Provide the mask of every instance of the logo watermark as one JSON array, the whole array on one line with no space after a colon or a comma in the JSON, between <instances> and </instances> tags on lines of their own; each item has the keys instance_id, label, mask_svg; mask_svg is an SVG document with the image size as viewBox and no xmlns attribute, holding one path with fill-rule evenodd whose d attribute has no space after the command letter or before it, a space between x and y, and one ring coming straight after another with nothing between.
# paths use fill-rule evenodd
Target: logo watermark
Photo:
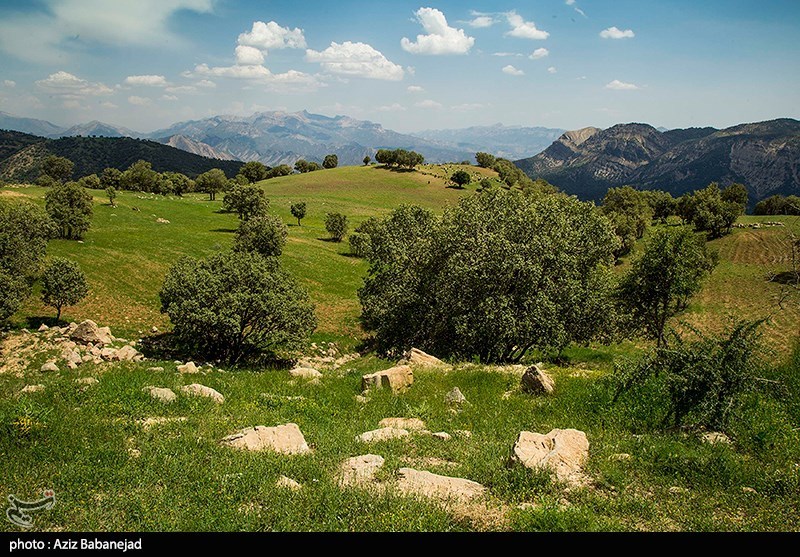
<instances>
[{"instance_id":1,"label":"logo watermark","mask_svg":"<svg viewBox=\"0 0 800 557\"><path fill-rule=\"evenodd\" d=\"M11 506L6 510L6 515L9 521L18 526L25 528L29 528L33 526L31 514L42 510L49 510L53 508L55 504L55 495L53 490L45 490L41 499L34 501L24 501L18 498L14 495L8 495L7 498Z\"/></svg>"}]
</instances>

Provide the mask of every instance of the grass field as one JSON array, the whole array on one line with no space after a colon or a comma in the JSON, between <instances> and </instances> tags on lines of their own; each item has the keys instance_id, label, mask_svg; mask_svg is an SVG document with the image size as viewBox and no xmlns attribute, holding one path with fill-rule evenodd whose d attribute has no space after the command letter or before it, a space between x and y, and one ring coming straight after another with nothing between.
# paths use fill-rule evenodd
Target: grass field
<instances>
[{"instance_id":1,"label":"grass field","mask_svg":"<svg viewBox=\"0 0 800 557\"><path fill-rule=\"evenodd\" d=\"M720 253L720 264L682 318L711 332L726 326L729 313L750 319L774 314L765 331L776 356L769 377L793 385L794 398L786 403L758 392L748 395L730 433L732 444L702 443L698 432L665 432L653 425L662 408L652 404L646 389L612 407L608 380L618 355L636 353L642 344L568 350L570 364L546 367L556 380L556 396L536 399L518 391L520 369L458 364L452 372L418 370L410 390L395 396L380 391L359 402L361 375L393 365L368 354L336 370L324 369L320 386L292 379L285 370L223 370L204 368L200 376L181 376L172 361L85 365L46 375L38 370L50 354L37 353L0 378L0 494L32 499L48 487L56 490L57 506L35 517L35 530L293 530L401 530L448 531L471 530L568 531L591 530L799 530L800 520L800 439L797 392L800 387L800 352L794 352L794 363L781 369L800 333L800 311L797 299L775 312L782 285L766 280L769 272L783 270L783 228L739 229L712 244ZM91 318L123 337L135 339L152 328L169 329L168 319L159 313L158 291L168 267L181 255L200 257L230 246L238 219L197 193L179 198L122 192L114 209L97 191L94 222L83 243L52 240L47 253L77 260L89 278L91 294L84 302L63 312L64 321ZM357 292L367 265L348 254L348 245L327 242L323 221L326 211L343 211L354 226L367 217L384 213L405 202L440 210L473 190L446 188L446 168L428 167L417 173L392 172L372 167L348 167L263 182L273 211L291 225L282 261L310 290L321 323L313 341L335 341L342 352L351 351L361 338ZM371 452L387 459L379 478L389 483L403 466L474 480L488 487L489 497L473 505L446 506L386 492L339 488L334 477L343 459ZM554 483L544 474L509 465L510 452L521 429L546 433L555 427L585 430L590 442L589 485L577 489ZM295 457L240 452L220 445L219 439L239 429L257 425L298 424L314 452ZM355 442L355 435L374 428L385 417L419 417L430 430L454 434L448 442L423 435L366 445ZM223 405L181 395L170 406L154 401L141 389L149 384L177 389L187 383L203 383L227 397ZM34 327L55 314L33 297L13 321L14 328ZM452 412L444 397L456 385L470 401L460 412ZM1 196L23 196L42 202L43 188L0 189ZM21 358L31 337L13 331L14 350L2 358ZM290 215L289 205L306 200L308 215L299 228ZM289 476L304 485L298 493L274 487L279 475ZM186 419L147 427L143 420L159 417ZM87 388L74 382L78 377L95 377L100 383ZM19 393L25 385L44 384L42 392ZM799 219L779 218L800 233ZM0 530L14 531L12 524L0 520ZM744 217L746 223L776 218ZM455 436L457 430L471 431L472 437Z\"/></svg>"}]
</instances>

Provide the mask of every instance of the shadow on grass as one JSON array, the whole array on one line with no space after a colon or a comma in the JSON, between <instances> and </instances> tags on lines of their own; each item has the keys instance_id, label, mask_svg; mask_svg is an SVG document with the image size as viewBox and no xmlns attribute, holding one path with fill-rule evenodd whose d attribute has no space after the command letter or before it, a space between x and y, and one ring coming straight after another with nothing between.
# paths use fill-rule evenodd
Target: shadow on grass
<instances>
[{"instance_id":1,"label":"shadow on grass","mask_svg":"<svg viewBox=\"0 0 800 557\"><path fill-rule=\"evenodd\" d=\"M173 333L168 332L143 337L140 342L140 352L150 360L178 360L186 362L192 361L199 365L205 362L212 362L234 369L262 370L289 369L295 364L295 359L284 358L271 354L252 355L235 362L221 361L212 357L208 357L181 346L177 338Z\"/></svg>"},{"instance_id":2,"label":"shadow on grass","mask_svg":"<svg viewBox=\"0 0 800 557\"><path fill-rule=\"evenodd\" d=\"M231 233L232 234L237 232L237 230L236 229L218 228L216 229L212 229L211 232L227 233Z\"/></svg>"},{"instance_id":3,"label":"shadow on grass","mask_svg":"<svg viewBox=\"0 0 800 557\"><path fill-rule=\"evenodd\" d=\"M341 243L341 240L338 241L332 238L317 238L317 240L329 243Z\"/></svg>"},{"instance_id":4,"label":"shadow on grass","mask_svg":"<svg viewBox=\"0 0 800 557\"><path fill-rule=\"evenodd\" d=\"M36 330L43 324L49 327L53 327L57 326L62 327L69 324L63 321L57 320L55 316L30 316L26 318L26 325L28 329Z\"/></svg>"},{"instance_id":5,"label":"shadow on grass","mask_svg":"<svg viewBox=\"0 0 800 557\"><path fill-rule=\"evenodd\" d=\"M768 279L770 282L774 282L785 285L796 286L800 286L800 273L792 271L785 271L787 272L778 273Z\"/></svg>"}]
</instances>

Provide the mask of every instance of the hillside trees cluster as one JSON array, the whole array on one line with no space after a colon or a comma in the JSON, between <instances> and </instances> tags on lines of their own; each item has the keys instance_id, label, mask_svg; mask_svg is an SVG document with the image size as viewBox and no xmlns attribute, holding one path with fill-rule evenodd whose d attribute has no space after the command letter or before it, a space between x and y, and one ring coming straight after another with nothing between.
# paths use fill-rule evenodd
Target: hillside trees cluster
<instances>
[{"instance_id":1,"label":"hillside trees cluster","mask_svg":"<svg viewBox=\"0 0 800 557\"><path fill-rule=\"evenodd\" d=\"M323 167L317 163L312 161L312 162L307 161L304 159L300 159L294 163L294 170L301 174L322 170Z\"/></svg>"},{"instance_id":2,"label":"hillside trees cluster","mask_svg":"<svg viewBox=\"0 0 800 557\"><path fill-rule=\"evenodd\" d=\"M264 191L260 187L253 185L242 185L236 184L223 196L223 211L237 213L240 220L247 220L253 217L266 214L269 208L269 203Z\"/></svg>"},{"instance_id":3,"label":"hillside trees cluster","mask_svg":"<svg viewBox=\"0 0 800 557\"><path fill-rule=\"evenodd\" d=\"M410 151L402 149L396 149L392 150L384 149L379 149L375 156L375 160L380 164L390 167L395 167L413 169L417 166L424 163L424 156L414 151Z\"/></svg>"},{"instance_id":4,"label":"hillside trees cluster","mask_svg":"<svg viewBox=\"0 0 800 557\"><path fill-rule=\"evenodd\" d=\"M407 206L396 209L389 216L358 231L370 237L364 251L370 266L364 286L359 290L363 325L373 333L380 353L394 356L414 346L441 356L492 362L519 361L531 347L558 353L571 342L585 342L612 334L614 321L612 265L616 238L609 223L593 206L562 195L532 196L513 189L492 188L465 198L439 218L419 207Z\"/></svg>"},{"instance_id":5,"label":"hillside trees cluster","mask_svg":"<svg viewBox=\"0 0 800 557\"><path fill-rule=\"evenodd\" d=\"M54 225L56 237L73 240L81 240L90 227L93 211L93 199L91 194L77 182L67 182L66 184L53 186L45 193L45 204L46 210Z\"/></svg>"},{"instance_id":6,"label":"hillside trees cluster","mask_svg":"<svg viewBox=\"0 0 800 557\"><path fill-rule=\"evenodd\" d=\"M238 176L243 176L247 181L247 182L252 184L267 178L267 174L270 168L258 161L248 161L239 171Z\"/></svg>"},{"instance_id":7,"label":"hillside trees cluster","mask_svg":"<svg viewBox=\"0 0 800 557\"><path fill-rule=\"evenodd\" d=\"M642 238L652 220L654 213L647 196L644 192L636 190L629 186L625 186L617 188L609 188L602 202L601 210L611 221L616 235L619 240L619 246L614 255L618 258L629 253L638 239Z\"/></svg>"},{"instance_id":8,"label":"hillside trees cluster","mask_svg":"<svg viewBox=\"0 0 800 557\"><path fill-rule=\"evenodd\" d=\"M679 199L677 204L679 216L687 223L692 223L697 231L707 232L711 238L718 238L730 232L733 225L739 217L744 214L747 203L747 191L744 185L738 184L732 184L723 190L717 183L713 182L706 187L691 194L686 194Z\"/></svg>"},{"instance_id":9,"label":"hillside trees cluster","mask_svg":"<svg viewBox=\"0 0 800 557\"><path fill-rule=\"evenodd\" d=\"M754 215L800 215L800 196L794 195L785 196L779 195L773 195L757 203L754 209Z\"/></svg>"}]
</instances>

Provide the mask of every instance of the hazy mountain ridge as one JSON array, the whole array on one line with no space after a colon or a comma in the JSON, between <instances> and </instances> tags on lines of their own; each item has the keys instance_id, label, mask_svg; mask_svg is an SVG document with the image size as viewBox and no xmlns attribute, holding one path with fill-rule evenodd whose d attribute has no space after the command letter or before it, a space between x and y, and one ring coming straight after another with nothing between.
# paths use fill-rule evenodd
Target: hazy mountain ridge
<instances>
[{"instance_id":1,"label":"hazy mountain ridge","mask_svg":"<svg viewBox=\"0 0 800 557\"><path fill-rule=\"evenodd\" d=\"M722 130L711 128L694 128L661 132L647 124L622 124L593 132L589 128L566 133L542 153L516 162L530 177L543 177L567 192L586 199L600 200L608 188L627 184L649 189L662 189L677 195L703 187L714 180L724 185L734 182L744 182L750 190L752 202L777 193L787 194L800 192L800 122L789 118L739 125ZM576 134L589 137L579 143L575 141Z\"/></svg>"},{"instance_id":2,"label":"hazy mountain ridge","mask_svg":"<svg viewBox=\"0 0 800 557\"><path fill-rule=\"evenodd\" d=\"M541 152L566 131L562 129L539 127L507 126L496 124L492 126L476 126L459 129L426 130L412 134L423 139L440 142L461 148L473 153L480 151L488 152L496 156L513 160Z\"/></svg>"}]
</instances>

